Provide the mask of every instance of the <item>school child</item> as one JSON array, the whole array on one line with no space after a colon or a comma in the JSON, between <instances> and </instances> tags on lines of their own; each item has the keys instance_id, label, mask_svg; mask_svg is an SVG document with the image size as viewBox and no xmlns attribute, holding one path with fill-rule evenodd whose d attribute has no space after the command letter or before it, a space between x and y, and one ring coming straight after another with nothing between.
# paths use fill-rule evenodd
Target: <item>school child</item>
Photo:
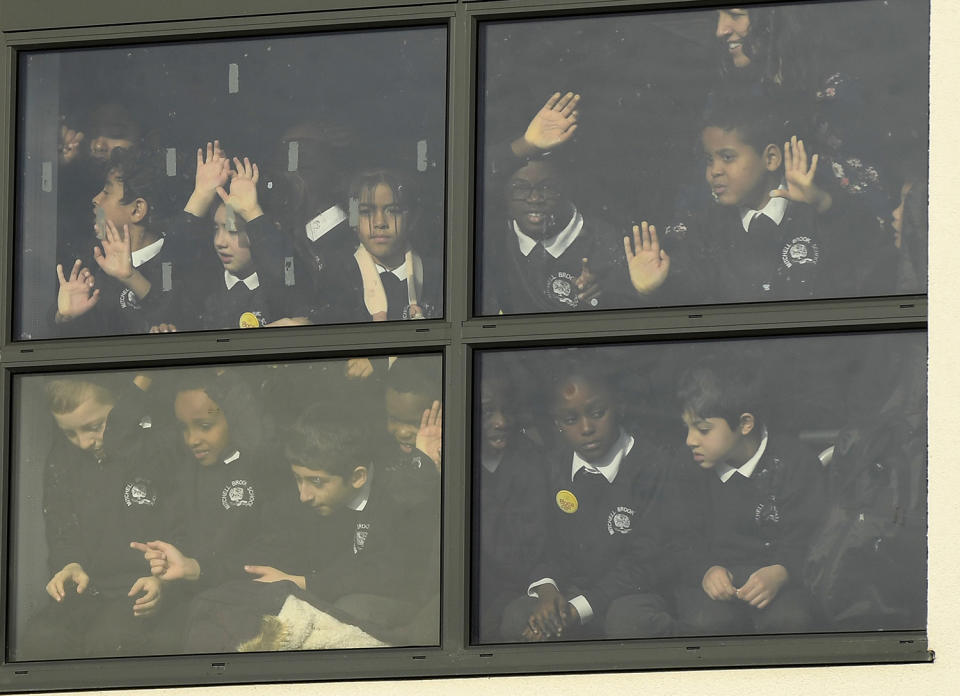
<instances>
[{"instance_id":1,"label":"school child","mask_svg":"<svg viewBox=\"0 0 960 696\"><path fill-rule=\"evenodd\" d=\"M678 619L692 634L720 634L798 632L809 630L813 616L811 600L800 576L813 532L822 519L826 497L823 468L817 456L782 432L772 432L765 426L756 371L730 360L707 361L688 370L681 378L678 391L687 432L686 443L702 470L703 496L691 492L688 504L691 510L703 509L703 540L691 558L686 580L681 582L677 600Z\"/></svg>"},{"instance_id":2,"label":"school child","mask_svg":"<svg viewBox=\"0 0 960 696\"><path fill-rule=\"evenodd\" d=\"M512 601L505 610L501 630L506 641L659 636L673 633L673 620L662 597L655 592L663 568L655 501L660 495L664 474L661 457L639 434L633 435L621 427L622 400L618 397L611 378L601 368L587 364L558 366L549 394L549 405L560 441L548 474L546 537L541 563L530 573L525 595Z\"/></svg>"},{"instance_id":3,"label":"school child","mask_svg":"<svg viewBox=\"0 0 960 696\"><path fill-rule=\"evenodd\" d=\"M262 543L247 551L249 580L243 585L228 585L221 588L219 597L201 596L205 603L196 607L187 642L188 650L233 650L257 631L261 614L276 614L291 593L341 620L394 644L426 644L436 640L437 622L430 609L439 589L439 564L434 557L439 543L439 478L432 467L415 468L417 481L424 493L415 504L397 493L409 483L410 468L400 474L408 480L398 487L395 471L381 463L391 459L356 419L332 416L328 404L309 409L284 435L283 455L300 499L296 522L267 536L277 542L264 549ZM272 566L258 560L272 556Z\"/></svg>"},{"instance_id":4,"label":"school child","mask_svg":"<svg viewBox=\"0 0 960 696\"><path fill-rule=\"evenodd\" d=\"M662 245L654 226L634 227L633 240L623 239L633 287L641 297L664 303L742 302L878 294L892 291L895 278L893 245L869 214L841 191L828 189L816 179L819 156L808 157L803 141L794 136L783 144L774 102L736 92L718 100L704 122L701 138L706 163L705 177L716 205L703 219L672 225L666 230Z\"/></svg>"},{"instance_id":5,"label":"school child","mask_svg":"<svg viewBox=\"0 0 960 696\"><path fill-rule=\"evenodd\" d=\"M50 579L45 589L54 602L31 620L16 650L21 659L50 659L159 653L171 648L162 615L163 582L145 571L141 558L128 547L131 536L175 538L179 533L175 523L177 512L170 494L169 457L161 438L154 436L150 405L140 388L131 383L109 388L91 379L55 378L45 386L57 432L44 473L43 510L49 556Z\"/></svg>"},{"instance_id":6,"label":"school child","mask_svg":"<svg viewBox=\"0 0 960 696\"><path fill-rule=\"evenodd\" d=\"M70 268L57 264L59 286L54 323L58 335L99 335L143 333L169 312L175 264L180 260L164 236L165 221L171 217L176 192L161 166L166 161L158 151L115 148L111 153L103 188L92 200L96 220L93 227L99 244L94 245L94 260L99 270L90 271L78 257Z\"/></svg>"},{"instance_id":7,"label":"school child","mask_svg":"<svg viewBox=\"0 0 960 696\"><path fill-rule=\"evenodd\" d=\"M130 546L143 553L152 575L166 582L181 580L196 584L194 591L243 575L243 560L239 552L262 530L264 507L273 503L279 476L266 465L258 432L261 418L251 390L234 372L192 370L184 374L175 390L173 408L180 430L186 462L179 470L177 490L185 509L184 540L179 546L163 539L132 542Z\"/></svg>"},{"instance_id":8,"label":"school child","mask_svg":"<svg viewBox=\"0 0 960 696\"><path fill-rule=\"evenodd\" d=\"M480 415L481 431L474 461L475 499L475 529L479 528L479 552L477 556L477 587L474 591L475 623L480 642L498 642L501 617L507 604L529 577L530 571L539 560L544 536L546 510L543 505L543 490L547 487L545 465L541 450L524 432L517 409L517 390L513 373L508 366L491 355L484 358L480 389Z\"/></svg>"},{"instance_id":9,"label":"school child","mask_svg":"<svg viewBox=\"0 0 960 696\"><path fill-rule=\"evenodd\" d=\"M442 267L428 256L424 257L412 247L412 234L416 224L415 197L410 186L398 173L385 169L376 169L359 173L350 186L351 209L355 207L356 219L352 223L358 242L352 258L326 269L317 300L322 308L313 314L315 323L379 321L434 318L442 315Z\"/></svg>"},{"instance_id":10,"label":"school child","mask_svg":"<svg viewBox=\"0 0 960 696\"><path fill-rule=\"evenodd\" d=\"M265 326L283 326L307 323L307 308L297 287L293 262L283 238L260 206L257 189L260 169L247 158L233 158L235 169L231 170L227 159L216 142L207 144L206 154L198 148L195 187L184 209L183 223L178 231L178 242L185 247L189 244L203 261L194 265L189 291L180 293L181 306L175 316L152 329L161 332L201 329L251 328ZM212 250L198 254L194 248L209 237L207 214L214 208ZM229 181L229 194L225 187Z\"/></svg>"},{"instance_id":11,"label":"school child","mask_svg":"<svg viewBox=\"0 0 960 696\"><path fill-rule=\"evenodd\" d=\"M484 232L483 297L484 313L550 312L618 307L628 302L631 294L619 233L608 223L578 208L569 196L563 173L555 158L525 161L510 176L505 189L506 228L502 233L489 229Z\"/></svg>"},{"instance_id":12,"label":"school child","mask_svg":"<svg viewBox=\"0 0 960 696\"><path fill-rule=\"evenodd\" d=\"M384 400L387 431L397 445L397 466L406 466L421 459L420 455L425 454L439 472L441 466L442 422L441 396L442 392L440 376L433 373L425 367L423 359L399 357L390 365L385 382Z\"/></svg>"}]
</instances>

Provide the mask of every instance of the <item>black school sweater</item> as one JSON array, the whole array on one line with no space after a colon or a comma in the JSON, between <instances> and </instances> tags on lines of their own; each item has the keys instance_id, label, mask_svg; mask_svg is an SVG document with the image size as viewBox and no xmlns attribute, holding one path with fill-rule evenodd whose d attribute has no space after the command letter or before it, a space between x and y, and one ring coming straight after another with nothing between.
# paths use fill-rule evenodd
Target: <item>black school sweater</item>
<instances>
[{"instance_id":1,"label":"black school sweater","mask_svg":"<svg viewBox=\"0 0 960 696\"><path fill-rule=\"evenodd\" d=\"M90 577L92 589L119 596L126 593L137 578L150 575L142 553L129 548L129 542L162 539L177 541L182 537L179 522L181 511L173 493L172 471L176 457L163 438L151 427L144 427L150 420L145 400L132 387L119 396L104 433L104 458L100 462L90 453L80 451L57 432L44 474L43 510L51 576L70 562L78 562Z\"/></svg>"},{"instance_id":2,"label":"black school sweater","mask_svg":"<svg viewBox=\"0 0 960 696\"><path fill-rule=\"evenodd\" d=\"M481 272L483 314L496 314L501 310L504 314L588 310L628 306L637 304L628 276L623 246L623 234L603 220L584 212L582 229L574 241L555 259L538 243L528 255L523 255L511 220L504 225L498 224L484 232L484 251ZM575 281L581 274L584 258L589 259L588 268L598 276L602 291L595 305L578 299Z\"/></svg>"},{"instance_id":3,"label":"black school sweater","mask_svg":"<svg viewBox=\"0 0 960 696\"><path fill-rule=\"evenodd\" d=\"M658 451L646 444L642 435L634 435L634 446L621 461L617 475L611 484L602 475L580 474L571 482L572 452L557 457L549 475L547 526L548 539L542 560L530 575L531 583L547 577L553 579L561 592L569 599L569 588L576 587L590 604L595 617L601 618L612 600L630 593L652 591L660 581L663 567L659 542L662 536L655 502L660 497L664 479L662 461ZM579 502L576 512L564 512L557 503L557 493L569 490Z\"/></svg>"},{"instance_id":4,"label":"black school sweater","mask_svg":"<svg viewBox=\"0 0 960 696\"><path fill-rule=\"evenodd\" d=\"M705 546L690 574L697 583L711 566L746 566L754 569L777 564L784 565L791 577L799 578L812 535L822 519L826 502L825 475L819 459L799 442L790 438L769 436L765 451L749 480L737 472L724 484L713 470L701 471L706 481L705 520Z\"/></svg>"}]
</instances>

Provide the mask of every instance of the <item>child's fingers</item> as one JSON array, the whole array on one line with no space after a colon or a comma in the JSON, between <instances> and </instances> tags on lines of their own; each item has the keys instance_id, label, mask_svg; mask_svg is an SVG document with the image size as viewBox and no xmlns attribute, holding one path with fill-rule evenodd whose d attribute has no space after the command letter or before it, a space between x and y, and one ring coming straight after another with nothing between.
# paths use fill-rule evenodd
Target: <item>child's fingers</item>
<instances>
[{"instance_id":1,"label":"child's fingers","mask_svg":"<svg viewBox=\"0 0 960 696\"><path fill-rule=\"evenodd\" d=\"M551 95L545 103L543 108L551 109L552 110L560 100L562 96L561 92L556 92Z\"/></svg>"},{"instance_id":2,"label":"child's fingers","mask_svg":"<svg viewBox=\"0 0 960 696\"><path fill-rule=\"evenodd\" d=\"M118 235L119 241L124 243L128 243L130 239L129 228L128 224L125 223L120 231L118 229Z\"/></svg>"},{"instance_id":3,"label":"child's fingers","mask_svg":"<svg viewBox=\"0 0 960 696\"><path fill-rule=\"evenodd\" d=\"M255 185L259 179L259 172L257 164L254 163L252 166L252 180Z\"/></svg>"},{"instance_id":4,"label":"child's fingers","mask_svg":"<svg viewBox=\"0 0 960 696\"><path fill-rule=\"evenodd\" d=\"M66 284L67 281L64 275L63 270L62 264L56 264L56 270L59 283L61 286Z\"/></svg>"},{"instance_id":5,"label":"child's fingers","mask_svg":"<svg viewBox=\"0 0 960 696\"><path fill-rule=\"evenodd\" d=\"M659 254L660 248L657 233L655 226L651 224L648 227L650 243L650 247L651 251Z\"/></svg>"},{"instance_id":6,"label":"child's fingers","mask_svg":"<svg viewBox=\"0 0 960 696\"><path fill-rule=\"evenodd\" d=\"M560 109L560 113L565 117L569 117L570 114L574 109L579 100L579 95L571 93L567 93L564 98L562 105L558 105Z\"/></svg>"},{"instance_id":7,"label":"child's fingers","mask_svg":"<svg viewBox=\"0 0 960 696\"><path fill-rule=\"evenodd\" d=\"M783 156L785 172L792 170L792 163L793 159L792 154L792 148L791 143L789 140L784 143Z\"/></svg>"},{"instance_id":8,"label":"child's fingers","mask_svg":"<svg viewBox=\"0 0 960 696\"><path fill-rule=\"evenodd\" d=\"M76 590L77 594L82 594L87 587L89 582L89 577L84 573L80 573L79 577L75 578L76 584Z\"/></svg>"},{"instance_id":9,"label":"child's fingers","mask_svg":"<svg viewBox=\"0 0 960 696\"><path fill-rule=\"evenodd\" d=\"M562 96L557 102L553 108L554 111L558 111L562 113L568 106L574 95L572 92L565 92Z\"/></svg>"},{"instance_id":10,"label":"child's fingers","mask_svg":"<svg viewBox=\"0 0 960 696\"><path fill-rule=\"evenodd\" d=\"M819 158L819 154L814 154L812 157L810 162L809 175L812 176L816 173L817 166Z\"/></svg>"},{"instance_id":11,"label":"child's fingers","mask_svg":"<svg viewBox=\"0 0 960 696\"><path fill-rule=\"evenodd\" d=\"M650 232L650 225L645 221L641 222L642 239L643 247L644 251L648 251L651 247L652 242Z\"/></svg>"},{"instance_id":12,"label":"child's fingers","mask_svg":"<svg viewBox=\"0 0 960 696\"><path fill-rule=\"evenodd\" d=\"M633 238L635 250L635 254L639 255L643 248L643 243L642 230L641 226L633 225Z\"/></svg>"},{"instance_id":13,"label":"child's fingers","mask_svg":"<svg viewBox=\"0 0 960 696\"><path fill-rule=\"evenodd\" d=\"M81 259L76 259L70 273L70 281L76 281L82 265Z\"/></svg>"},{"instance_id":14,"label":"child's fingers","mask_svg":"<svg viewBox=\"0 0 960 696\"><path fill-rule=\"evenodd\" d=\"M806 169L807 160L807 156L804 145L803 141L798 139L796 143L796 146L801 168L804 170Z\"/></svg>"},{"instance_id":15,"label":"child's fingers","mask_svg":"<svg viewBox=\"0 0 960 696\"><path fill-rule=\"evenodd\" d=\"M224 204L228 204L229 195L226 190L222 186L218 186L216 191L219 196L224 203Z\"/></svg>"},{"instance_id":16,"label":"child's fingers","mask_svg":"<svg viewBox=\"0 0 960 696\"><path fill-rule=\"evenodd\" d=\"M146 543L138 542L130 542L129 546L133 549L143 552L147 552L150 550Z\"/></svg>"},{"instance_id":17,"label":"child's fingers","mask_svg":"<svg viewBox=\"0 0 960 696\"><path fill-rule=\"evenodd\" d=\"M440 401L434 401L431 410L431 419L432 425L436 426L440 426L442 423L442 407Z\"/></svg>"}]
</instances>

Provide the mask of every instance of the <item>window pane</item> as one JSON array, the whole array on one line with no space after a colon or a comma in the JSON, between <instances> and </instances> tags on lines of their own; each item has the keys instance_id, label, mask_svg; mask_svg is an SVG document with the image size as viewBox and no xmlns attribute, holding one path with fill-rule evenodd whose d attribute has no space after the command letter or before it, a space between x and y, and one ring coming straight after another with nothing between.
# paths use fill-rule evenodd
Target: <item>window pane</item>
<instances>
[{"instance_id":1,"label":"window pane","mask_svg":"<svg viewBox=\"0 0 960 696\"><path fill-rule=\"evenodd\" d=\"M926 354L924 333L889 333L483 352L479 355L473 465L474 499L473 640L483 643L531 641L924 629L926 620Z\"/></svg>"},{"instance_id":2,"label":"window pane","mask_svg":"<svg viewBox=\"0 0 960 696\"><path fill-rule=\"evenodd\" d=\"M24 53L21 57L18 102L17 296L14 335L20 339L355 322L443 316L443 268L446 36L442 26L298 36Z\"/></svg>"},{"instance_id":3,"label":"window pane","mask_svg":"<svg viewBox=\"0 0 960 696\"><path fill-rule=\"evenodd\" d=\"M883 295L926 292L928 5L904 0L871 0L719 10L675 11L484 23L481 27L480 140L476 311L485 315Z\"/></svg>"},{"instance_id":4,"label":"window pane","mask_svg":"<svg viewBox=\"0 0 960 696\"><path fill-rule=\"evenodd\" d=\"M14 661L136 655L435 645L439 642L440 465L442 358L425 355L214 367L23 376L16 379L11 552L10 655Z\"/></svg>"}]
</instances>

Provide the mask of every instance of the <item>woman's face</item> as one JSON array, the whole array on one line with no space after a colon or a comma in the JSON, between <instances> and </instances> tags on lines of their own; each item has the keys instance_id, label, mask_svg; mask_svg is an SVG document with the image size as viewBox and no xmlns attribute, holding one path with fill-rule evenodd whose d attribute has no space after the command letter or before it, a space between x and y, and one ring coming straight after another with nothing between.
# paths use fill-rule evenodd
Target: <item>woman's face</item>
<instances>
[{"instance_id":1,"label":"woman's face","mask_svg":"<svg viewBox=\"0 0 960 696\"><path fill-rule=\"evenodd\" d=\"M717 22L716 35L730 55L733 65L737 68L746 67L751 61L750 57L744 52L744 39L748 36L750 29L750 18L747 10L738 8L717 10Z\"/></svg>"}]
</instances>

